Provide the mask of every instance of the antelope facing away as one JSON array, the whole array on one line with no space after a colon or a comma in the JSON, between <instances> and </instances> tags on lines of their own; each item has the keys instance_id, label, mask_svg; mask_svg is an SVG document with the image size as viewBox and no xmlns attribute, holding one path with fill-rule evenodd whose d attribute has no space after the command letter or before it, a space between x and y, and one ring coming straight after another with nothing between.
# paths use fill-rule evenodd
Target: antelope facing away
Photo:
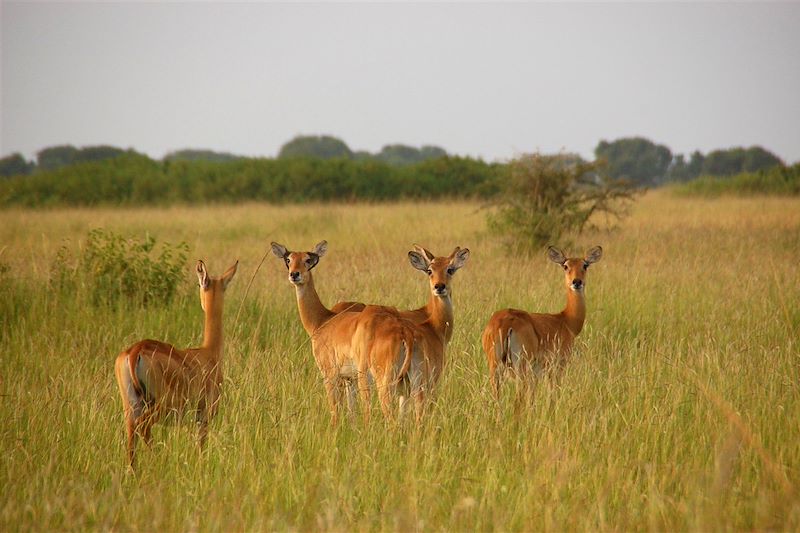
<instances>
[{"instance_id":1,"label":"antelope facing away","mask_svg":"<svg viewBox=\"0 0 800 533\"><path fill-rule=\"evenodd\" d=\"M222 384L223 326L223 307L225 290L236 272L238 261L228 269L222 277L214 278L209 275L203 261L198 261L196 268L200 289L200 302L205 315L203 341L199 348L178 349L167 343L148 339L137 342L118 355L115 364L115 373L122 400L127 432L127 450L130 467L135 467L136 436L141 436L146 444L150 445L152 425L168 415L180 418L187 412L194 412L199 431L199 443L202 449L206 440L209 423L216 413Z\"/></svg>"},{"instance_id":2,"label":"antelope facing away","mask_svg":"<svg viewBox=\"0 0 800 533\"><path fill-rule=\"evenodd\" d=\"M322 241L310 252L291 252L283 245L272 242L272 252L285 263L290 283L294 284L301 323L311 339L314 358L322 374L331 413L332 426L338 424L338 412L344 389L348 389L348 402L352 403L353 382L356 382L362 399L365 422L369 422L372 380L378 390L382 410L386 419L392 419L392 405L398 381L408 375L412 359L420 360L421 345L411 322L401 318L396 313L379 306L363 306L361 311L343 311L335 313L323 305L316 291L311 271L327 251L327 241ZM408 377L412 382L412 394L419 395L421 391L421 379L415 374Z\"/></svg>"},{"instance_id":3,"label":"antelope facing away","mask_svg":"<svg viewBox=\"0 0 800 533\"><path fill-rule=\"evenodd\" d=\"M591 248L583 258L566 258L563 252L552 246L548 249L548 259L562 266L565 274L565 283L567 291L567 303L565 309L557 314L531 313L515 309L505 309L495 312L482 333L482 345L488 360L489 372L494 395L498 399L502 376L509 370L521 379L524 387L527 380L546 371L560 372L568 359L575 338L582 329L586 314L585 293L585 276L590 265L600 260L602 256L602 248L598 246Z\"/></svg>"}]
</instances>

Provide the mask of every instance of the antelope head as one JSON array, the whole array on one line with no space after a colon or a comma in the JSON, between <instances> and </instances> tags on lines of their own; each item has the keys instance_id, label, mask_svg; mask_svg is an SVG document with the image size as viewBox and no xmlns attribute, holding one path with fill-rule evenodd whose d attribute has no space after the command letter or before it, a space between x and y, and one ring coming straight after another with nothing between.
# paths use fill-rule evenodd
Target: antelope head
<instances>
[{"instance_id":1,"label":"antelope head","mask_svg":"<svg viewBox=\"0 0 800 533\"><path fill-rule=\"evenodd\" d=\"M585 286L585 279L586 273L590 265L600 260L602 256L602 247L596 246L587 251L585 257L581 258L566 258L562 251L552 246L548 247L548 258L552 261L562 266L565 272L565 281L567 289L572 291L581 292Z\"/></svg>"},{"instance_id":2,"label":"antelope head","mask_svg":"<svg viewBox=\"0 0 800 533\"><path fill-rule=\"evenodd\" d=\"M215 304L222 302L225 290L237 271L238 263L238 259L221 277L215 278L208 274L205 263L199 259L196 266L196 271L200 288L200 294L201 306L204 311L214 308Z\"/></svg>"},{"instance_id":3,"label":"antelope head","mask_svg":"<svg viewBox=\"0 0 800 533\"><path fill-rule=\"evenodd\" d=\"M288 277L290 282L296 286L300 286L308 282L310 278L310 272L318 263L320 259L327 252L327 243L324 239L316 245L313 251L307 252L292 252L287 250L285 246L275 242L270 243L274 255L283 260L288 271Z\"/></svg>"},{"instance_id":4,"label":"antelope head","mask_svg":"<svg viewBox=\"0 0 800 533\"><path fill-rule=\"evenodd\" d=\"M426 249L418 245L414 245L416 251L410 251L408 254L411 265L415 268L428 274L430 287L433 295L440 298L444 298L448 297L450 293L449 284L453 276L457 270L464 266L469 257L470 253L469 249L462 249L458 246L448 257L435 257L433 253Z\"/></svg>"}]
</instances>

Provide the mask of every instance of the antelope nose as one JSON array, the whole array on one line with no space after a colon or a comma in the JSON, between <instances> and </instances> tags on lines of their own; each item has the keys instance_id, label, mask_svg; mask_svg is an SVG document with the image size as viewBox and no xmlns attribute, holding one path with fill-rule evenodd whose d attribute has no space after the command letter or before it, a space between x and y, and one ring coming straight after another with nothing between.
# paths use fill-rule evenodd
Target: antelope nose
<instances>
[{"instance_id":1,"label":"antelope nose","mask_svg":"<svg viewBox=\"0 0 800 533\"><path fill-rule=\"evenodd\" d=\"M583 284L582 280L578 279L574 279L572 283L573 287L577 289L581 288Z\"/></svg>"},{"instance_id":2,"label":"antelope nose","mask_svg":"<svg viewBox=\"0 0 800 533\"><path fill-rule=\"evenodd\" d=\"M295 281L299 279L300 277L300 272L298 271L294 271L290 273L290 278Z\"/></svg>"},{"instance_id":3,"label":"antelope nose","mask_svg":"<svg viewBox=\"0 0 800 533\"><path fill-rule=\"evenodd\" d=\"M443 283L438 283L434 285L434 288L437 293L442 293L445 291L446 287L447 286Z\"/></svg>"}]
</instances>

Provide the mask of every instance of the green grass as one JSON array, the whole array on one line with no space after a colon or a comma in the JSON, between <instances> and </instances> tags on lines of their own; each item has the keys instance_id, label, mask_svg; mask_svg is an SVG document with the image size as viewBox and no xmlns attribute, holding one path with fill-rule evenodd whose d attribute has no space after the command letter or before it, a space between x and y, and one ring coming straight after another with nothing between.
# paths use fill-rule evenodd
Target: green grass
<instances>
[{"instance_id":1,"label":"green grass","mask_svg":"<svg viewBox=\"0 0 800 533\"><path fill-rule=\"evenodd\" d=\"M503 530L799 530L800 430L800 285L796 256L800 248L800 200L775 198L677 199L668 194L650 193L638 202L631 217L615 233L600 232L580 238L583 247L601 243L606 254L588 275L588 322L559 389L540 386L530 407L515 413L509 385L499 411L492 403L479 336L492 311L507 306L544 311L559 311L564 301L562 273L543 256L509 258L485 229L484 214L472 203L316 206L177 207L164 209L0 210L0 312L0 445L0 530ZM471 248L471 259L455 278L456 330L434 409L419 432L410 425L386 428L373 405L376 423L366 429L358 418L331 429L322 386L282 263L270 255L260 264L271 240L307 250L324 237L330 248L315 272L317 286L324 302L352 299L414 307L426 300L425 278L407 264L406 253L415 241L441 254L458 245ZM137 339L152 336L184 347L200 342L202 318L191 265L201 257L216 276L237 257L242 262L226 299L225 392L204 453L198 452L192 427L155 427L153 449L143 449L136 477L126 469L121 404L113 377L114 355ZM185 283L170 306L145 308L92 308L81 296L59 292L47 284L50 266L64 238L77 248L91 227L190 244Z\"/></svg>"}]
</instances>

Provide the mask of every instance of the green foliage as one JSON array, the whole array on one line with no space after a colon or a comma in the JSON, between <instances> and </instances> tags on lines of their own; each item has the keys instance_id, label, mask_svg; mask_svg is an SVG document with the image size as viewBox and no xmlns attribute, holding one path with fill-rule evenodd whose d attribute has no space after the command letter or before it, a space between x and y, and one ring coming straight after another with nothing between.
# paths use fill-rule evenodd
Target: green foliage
<instances>
[{"instance_id":1,"label":"green foliage","mask_svg":"<svg viewBox=\"0 0 800 533\"><path fill-rule=\"evenodd\" d=\"M608 165L607 174L615 179L626 180L638 186L649 186L656 185L664 181L669 166L672 159L672 154L669 148L663 145L658 145L647 139L640 137L622 138L611 142L601 141L595 149L595 155L598 160L605 160Z\"/></svg>"},{"instance_id":2,"label":"green foliage","mask_svg":"<svg viewBox=\"0 0 800 533\"><path fill-rule=\"evenodd\" d=\"M223 162L239 160L242 157L236 155L224 152L216 152L211 150L195 149L185 149L168 153L163 159L165 161L204 161Z\"/></svg>"},{"instance_id":3,"label":"green foliage","mask_svg":"<svg viewBox=\"0 0 800 533\"><path fill-rule=\"evenodd\" d=\"M61 290L84 291L93 305L113 305L123 300L134 305L163 304L171 301L180 283L184 278L184 270L189 246L184 241L174 246L164 242L156 256L156 239L148 233L143 240L124 237L109 230L98 228L90 231L85 245L74 259L66 245L60 248L52 268L52 278Z\"/></svg>"},{"instance_id":4,"label":"green foliage","mask_svg":"<svg viewBox=\"0 0 800 533\"><path fill-rule=\"evenodd\" d=\"M278 158L286 158L303 157L327 159L336 158L353 158L353 153L344 141L331 136L321 135L323 136L298 136L293 139L282 146L278 154Z\"/></svg>"},{"instance_id":5,"label":"green foliage","mask_svg":"<svg viewBox=\"0 0 800 533\"><path fill-rule=\"evenodd\" d=\"M110 159L121 156L125 154L131 154L136 153L132 150L126 151L116 147L107 145L89 146L78 149L70 145L63 145L45 148L37 153L37 166L38 170L43 171L55 170L67 166L75 164Z\"/></svg>"},{"instance_id":6,"label":"green foliage","mask_svg":"<svg viewBox=\"0 0 800 533\"><path fill-rule=\"evenodd\" d=\"M41 171L48 171L72 164L74 162L77 149L71 145L61 145L59 146L47 147L37 153L37 168Z\"/></svg>"},{"instance_id":7,"label":"green foliage","mask_svg":"<svg viewBox=\"0 0 800 533\"><path fill-rule=\"evenodd\" d=\"M769 169L756 172L747 172L729 177L704 176L674 187L673 190L676 194L688 196L703 196L712 197L726 195L750 196L755 195L800 196L800 162L790 167L776 166Z\"/></svg>"},{"instance_id":8,"label":"green foliage","mask_svg":"<svg viewBox=\"0 0 800 533\"><path fill-rule=\"evenodd\" d=\"M673 160L668 172L668 181L685 182L703 176L731 176L743 173L755 172L785 165L783 161L774 154L758 146L753 146L745 149L740 147L723 150L715 150L704 156L700 151L693 152L690 160L687 164L683 155L677 155Z\"/></svg>"},{"instance_id":9,"label":"green foliage","mask_svg":"<svg viewBox=\"0 0 800 533\"><path fill-rule=\"evenodd\" d=\"M768 169L775 166L782 166L783 162L775 155L759 146L753 146L746 149L741 147L724 150L715 150L706 155L703 163L702 174L712 176L730 176L745 172L753 172Z\"/></svg>"},{"instance_id":10,"label":"green foliage","mask_svg":"<svg viewBox=\"0 0 800 533\"><path fill-rule=\"evenodd\" d=\"M22 176L11 178L0 184L0 205L5 204L32 206L69 205L76 206L95 205L101 203L147 203L160 201L162 192L168 187L159 164L142 155L127 153L121 156L105 160L74 164L46 172L39 172L29 176Z\"/></svg>"},{"instance_id":11,"label":"green foliage","mask_svg":"<svg viewBox=\"0 0 800 533\"><path fill-rule=\"evenodd\" d=\"M511 252L532 252L549 243L566 243L569 235L577 235L592 225L592 216L601 214L614 218L621 218L625 213L625 207L634 195L634 190L628 183L606 177L600 164L581 162L569 157L534 154L523 156L511 163L509 178L503 182L496 208L488 214L488 228L501 237Z\"/></svg>"},{"instance_id":12,"label":"green foliage","mask_svg":"<svg viewBox=\"0 0 800 533\"><path fill-rule=\"evenodd\" d=\"M694 151L691 155L688 163L683 154L676 155L671 164L668 170L667 177L667 181L676 182L684 182L695 178L701 174L705 157L700 151Z\"/></svg>"},{"instance_id":13,"label":"green foliage","mask_svg":"<svg viewBox=\"0 0 800 533\"><path fill-rule=\"evenodd\" d=\"M447 153L444 149L434 146L424 146L420 149L410 146L399 144L385 145L380 152L374 156L377 160L382 161L391 165L408 165L421 162L430 159L446 157Z\"/></svg>"},{"instance_id":14,"label":"green foliage","mask_svg":"<svg viewBox=\"0 0 800 533\"><path fill-rule=\"evenodd\" d=\"M7 177L21 175L27 175L31 173L35 167L33 163L28 161L19 153L14 153L0 159L0 177Z\"/></svg>"},{"instance_id":15,"label":"green foliage","mask_svg":"<svg viewBox=\"0 0 800 533\"><path fill-rule=\"evenodd\" d=\"M484 197L493 190L490 185L503 170L503 166L469 158L449 157L427 160L416 164L399 167L372 159L359 160L307 158L261 159L246 158L225 162L176 160L159 163L139 154L127 154L109 160L78 164L28 176L11 178L0 183L0 205L49 206L61 205L132 204L154 204L252 201L257 200L271 202L346 201L361 200L376 201L407 198Z\"/></svg>"}]
</instances>

